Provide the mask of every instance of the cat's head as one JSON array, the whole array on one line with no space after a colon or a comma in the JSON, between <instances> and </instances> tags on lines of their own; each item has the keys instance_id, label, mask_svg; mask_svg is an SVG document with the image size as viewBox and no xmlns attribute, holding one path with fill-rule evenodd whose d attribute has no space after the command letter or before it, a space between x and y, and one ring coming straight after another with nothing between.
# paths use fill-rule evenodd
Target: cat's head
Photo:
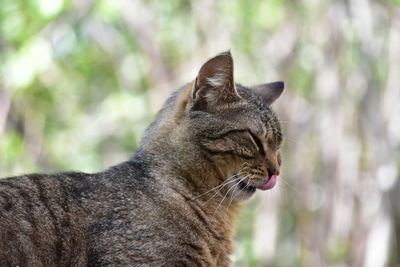
<instances>
[{"instance_id":1,"label":"cat's head","mask_svg":"<svg viewBox=\"0 0 400 267\"><path fill-rule=\"evenodd\" d=\"M233 74L233 60L230 52L225 52L207 61L201 68L195 81L181 95L177 100L179 108L175 116L185 127L185 137L192 143L196 144L199 150L208 160L213 162L222 178L220 182L227 184L222 191L235 200L243 200L251 196L257 189L266 190L274 187L281 165L280 149L283 141L280 123L275 113L271 110L270 106L282 93L284 86L283 82L277 82L248 87L235 84Z\"/></svg>"}]
</instances>

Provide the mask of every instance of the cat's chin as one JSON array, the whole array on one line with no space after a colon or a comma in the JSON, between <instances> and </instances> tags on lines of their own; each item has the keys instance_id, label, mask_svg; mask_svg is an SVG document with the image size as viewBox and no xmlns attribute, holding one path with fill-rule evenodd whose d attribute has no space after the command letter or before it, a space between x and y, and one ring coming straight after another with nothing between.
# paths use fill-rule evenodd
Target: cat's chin
<instances>
[{"instance_id":1,"label":"cat's chin","mask_svg":"<svg viewBox=\"0 0 400 267\"><path fill-rule=\"evenodd\" d=\"M234 201L244 201L250 199L255 193L257 189L256 187L249 184L245 182L239 182L238 187L238 191L231 196L232 197L236 200Z\"/></svg>"},{"instance_id":2,"label":"cat's chin","mask_svg":"<svg viewBox=\"0 0 400 267\"><path fill-rule=\"evenodd\" d=\"M243 181L239 182L238 186L239 190L238 192L234 194L233 198L237 201L244 201L250 199L258 189L263 191L271 189L275 186L277 181L277 176L273 174L270 178L260 185L255 186L250 184Z\"/></svg>"}]
</instances>

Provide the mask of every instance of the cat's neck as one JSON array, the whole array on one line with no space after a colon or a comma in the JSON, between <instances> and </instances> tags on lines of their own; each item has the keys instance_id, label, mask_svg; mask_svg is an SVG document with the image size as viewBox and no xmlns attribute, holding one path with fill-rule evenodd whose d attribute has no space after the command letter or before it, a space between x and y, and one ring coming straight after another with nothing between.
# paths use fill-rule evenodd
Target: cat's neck
<instances>
[{"instance_id":1,"label":"cat's neck","mask_svg":"<svg viewBox=\"0 0 400 267\"><path fill-rule=\"evenodd\" d=\"M234 183L226 183L226 178L220 168L210 159L206 159L204 155L199 154L197 149L192 144L188 143L178 147L168 147L170 144L164 144L165 149L157 151L153 147L150 151L141 148L134 155L132 162L139 162L149 167L151 180L159 185L164 189L171 188L176 192L184 196L185 200L191 205L195 204L202 208L207 216L209 216L230 228L233 222L241 205L231 199L229 194L232 188L234 189Z\"/></svg>"},{"instance_id":2,"label":"cat's neck","mask_svg":"<svg viewBox=\"0 0 400 267\"><path fill-rule=\"evenodd\" d=\"M199 156L192 152L194 148L187 145L177 150L170 147L165 147L165 151L155 150L148 151L142 148L138 149L133 158L129 161L113 167L95 177L98 185L95 189L93 195L88 195L88 210L93 211L93 217L98 219L104 215L95 213L97 209L92 206L103 205L107 201L107 206L112 208L113 212L119 212L120 208L112 206L117 202L109 201L111 195L116 195L127 204L127 209L132 206L129 201L131 194L143 195L160 203L164 210L181 218L181 223L194 231L199 231L215 257L220 266L228 265L229 261L228 255L232 254L232 243L234 232L234 225L239 206L236 202L232 201L219 190L217 183L222 184L217 169L210 161L195 162L200 160ZM168 150L171 154L166 153ZM184 160L185 164L181 165Z\"/></svg>"}]
</instances>

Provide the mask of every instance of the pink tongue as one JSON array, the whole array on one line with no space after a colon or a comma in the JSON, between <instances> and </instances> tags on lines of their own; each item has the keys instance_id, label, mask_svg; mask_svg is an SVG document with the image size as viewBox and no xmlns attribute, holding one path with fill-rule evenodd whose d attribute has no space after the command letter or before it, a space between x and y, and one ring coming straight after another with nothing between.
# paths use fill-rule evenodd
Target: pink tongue
<instances>
[{"instance_id":1,"label":"pink tongue","mask_svg":"<svg viewBox=\"0 0 400 267\"><path fill-rule=\"evenodd\" d=\"M272 175L268 181L264 184L256 188L263 190L267 190L273 188L275 185L277 180L277 176L276 175Z\"/></svg>"}]
</instances>

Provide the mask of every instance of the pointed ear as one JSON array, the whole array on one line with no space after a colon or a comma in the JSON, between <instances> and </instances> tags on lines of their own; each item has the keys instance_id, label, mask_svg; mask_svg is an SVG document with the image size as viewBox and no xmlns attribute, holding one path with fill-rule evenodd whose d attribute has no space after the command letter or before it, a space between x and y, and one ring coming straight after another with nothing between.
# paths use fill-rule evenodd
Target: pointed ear
<instances>
[{"instance_id":1,"label":"pointed ear","mask_svg":"<svg viewBox=\"0 0 400 267\"><path fill-rule=\"evenodd\" d=\"M284 82L282 81L277 81L279 82L275 82L264 84L258 85L250 87L253 91L260 95L268 105L271 105L282 93L284 89Z\"/></svg>"},{"instance_id":2,"label":"pointed ear","mask_svg":"<svg viewBox=\"0 0 400 267\"><path fill-rule=\"evenodd\" d=\"M191 96L195 104L194 106L200 108L211 107L209 106L233 102L240 98L235 88L233 74L233 60L230 52L228 51L220 54L209 60L202 66L194 83Z\"/></svg>"}]
</instances>

